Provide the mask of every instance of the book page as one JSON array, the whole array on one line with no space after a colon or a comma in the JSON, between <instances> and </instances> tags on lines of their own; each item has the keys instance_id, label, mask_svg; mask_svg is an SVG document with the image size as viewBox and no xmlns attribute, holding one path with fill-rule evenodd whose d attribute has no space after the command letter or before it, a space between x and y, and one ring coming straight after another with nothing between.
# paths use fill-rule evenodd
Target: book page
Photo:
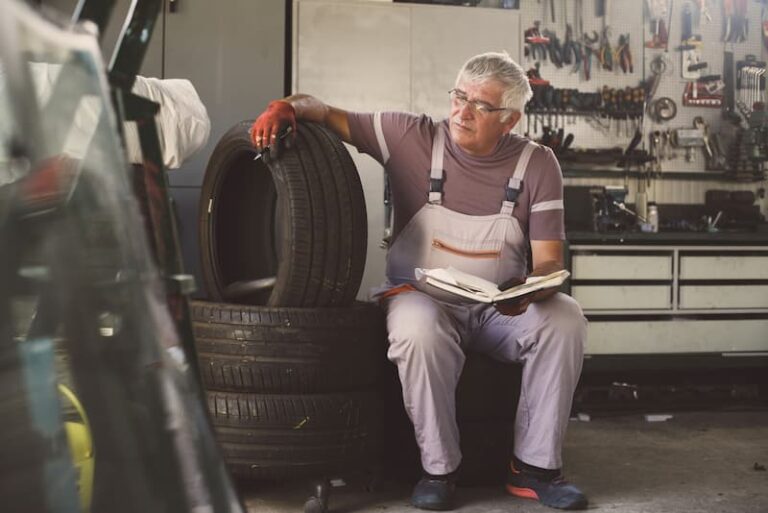
<instances>
[{"instance_id":1,"label":"book page","mask_svg":"<svg viewBox=\"0 0 768 513\"><path fill-rule=\"evenodd\" d=\"M425 276L437 281L465 289L469 291L478 293L487 297L492 298L500 292L498 288L494 283L479 277L461 271L451 267L446 268L430 269L416 269L417 278Z\"/></svg>"},{"instance_id":2,"label":"book page","mask_svg":"<svg viewBox=\"0 0 768 513\"><path fill-rule=\"evenodd\" d=\"M526 280L526 283L508 289L497 295L493 300L500 301L517 297L537 291L545 289L559 286L571 275L567 270L562 270L545 276L537 277L532 281Z\"/></svg>"}]
</instances>

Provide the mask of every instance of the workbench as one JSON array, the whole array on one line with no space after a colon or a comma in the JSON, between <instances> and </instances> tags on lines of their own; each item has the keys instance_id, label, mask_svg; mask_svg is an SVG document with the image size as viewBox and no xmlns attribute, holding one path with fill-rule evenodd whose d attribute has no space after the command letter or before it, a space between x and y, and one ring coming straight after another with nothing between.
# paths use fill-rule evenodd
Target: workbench
<instances>
[{"instance_id":1,"label":"workbench","mask_svg":"<svg viewBox=\"0 0 768 513\"><path fill-rule=\"evenodd\" d=\"M580 304L590 322L586 354L588 359L608 361L617 357L683 356L721 366L729 366L733 364L764 365L768 362L768 232L717 232L711 233L673 232L650 233L636 232L602 233L569 231L566 264L572 274L568 291Z\"/></svg>"}]
</instances>

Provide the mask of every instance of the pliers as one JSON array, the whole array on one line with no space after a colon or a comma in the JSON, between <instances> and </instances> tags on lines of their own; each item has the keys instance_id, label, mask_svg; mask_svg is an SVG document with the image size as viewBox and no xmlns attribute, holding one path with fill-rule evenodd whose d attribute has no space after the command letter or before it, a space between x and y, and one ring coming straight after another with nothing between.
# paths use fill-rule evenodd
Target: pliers
<instances>
[{"instance_id":1,"label":"pliers","mask_svg":"<svg viewBox=\"0 0 768 513\"><path fill-rule=\"evenodd\" d=\"M595 46L599 40L599 36L596 31L592 31L592 37L589 37L585 32L583 35L583 54L582 58L583 62L584 76L585 80L590 80L592 56L599 54Z\"/></svg>"},{"instance_id":2,"label":"pliers","mask_svg":"<svg viewBox=\"0 0 768 513\"><path fill-rule=\"evenodd\" d=\"M538 61L539 60L546 60L547 56L547 46L550 42L549 38L542 35L539 30L539 22L534 22L534 26L526 30L524 34L525 35L526 49L525 47L526 56ZM538 58L540 54L541 59Z\"/></svg>"},{"instance_id":3,"label":"pliers","mask_svg":"<svg viewBox=\"0 0 768 513\"><path fill-rule=\"evenodd\" d=\"M632 57L629 42L629 34L624 34L619 36L618 47L616 51L616 58L623 73L633 73L633 68Z\"/></svg>"},{"instance_id":4,"label":"pliers","mask_svg":"<svg viewBox=\"0 0 768 513\"><path fill-rule=\"evenodd\" d=\"M549 56L550 60L557 68L561 68L563 66L562 49L560 42L555 32L544 31L543 35L549 39L549 44L546 46L549 52Z\"/></svg>"},{"instance_id":5,"label":"pliers","mask_svg":"<svg viewBox=\"0 0 768 513\"><path fill-rule=\"evenodd\" d=\"M610 43L610 35L609 28L605 27L602 33L600 47L598 55L598 59L604 70L613 71L613 52Z\"/></svg>"},{"instance_id":6,"label":"pliers","mask_svg":"<svg viewBox=\"0 0 768 513\"><path fill-rule=\"evenodd\" d=\"M725 27L724 30L723 41L730 42L742 42L746 41L748 34L747 0L724 0Z\"/></svg>"},{"instance_id":7,"label":"pliers","mask_svg":"<svg viewBox=\"0 0 768 513\"><path fill-rule=\"evenodd\" d=\"M573 32L571 25L567 23L566 28L566 34L562 50L562 60L563 64L573 64L572 72L578 72L581 64L582 56L582 52L580 43L574 41L572 36Z\"/></svg>"}]
</instances>

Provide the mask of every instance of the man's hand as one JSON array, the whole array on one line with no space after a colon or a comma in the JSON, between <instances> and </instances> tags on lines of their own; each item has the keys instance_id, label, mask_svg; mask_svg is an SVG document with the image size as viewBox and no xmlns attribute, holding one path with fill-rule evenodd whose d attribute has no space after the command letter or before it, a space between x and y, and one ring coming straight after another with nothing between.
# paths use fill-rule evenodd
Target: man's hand
<instances>
[{"instance_id":1,"label":"man's hand","mask_svg":"<svg viewBox=\"0 0 768 513\"><path fill-rule=\"evenodd\" d=\"M279 150L278 137L283 130L289 127L295 132L296 128L296 115L294 107L286 101L282 100L271 101L266 110L256 119L250 130L251 141L256 148L261 151L265 148L270 148L271 157L278 157Z\"/></svg>"},{"instance_id":2,"label":"man's hand","mask_svg":"<svg viewBox=\"0 0 768 513\"><path fill-rule=\"evenodd\" d=\"M526 296L522 298L514 298L510 300L500 302L495 304L496 308L502 315L515 316L525 312L530 302L529 296ZM500 284L498 288L503 291L525 282L525 278L519 277L513 277Z\"/></svg>"},{"instance_id":3,"label":"man's hand","mask_svg":"<svg viewBox=\"0 0 768 513\"><path fill-rule=\"evenodd\" d=\"M512 300L504 301L495 304L496 309L503 315L508 316L516 316L525 312L532 301L531 300L532 295L528 295L521 298L516 298Z\"/></svg>"},{"instance_id":4,"label":"man's hand","mask_svg":"<svg viewBox=\"0 0 768 513\"><path fill-rule=\"evenodd\" d=\"M501 314L511 316L519 315L525 312L530 304L536 302L546 299L556 293L558 289L544 289L505 301L501 301L495 304L496 308ZM526 282L526 278L514 277L502 283L498 288L503 291ZM549 266L543 266L542 272L538 273L532 273L531 276L544 275L549 274Z\"/></svg>"}]
</instances>

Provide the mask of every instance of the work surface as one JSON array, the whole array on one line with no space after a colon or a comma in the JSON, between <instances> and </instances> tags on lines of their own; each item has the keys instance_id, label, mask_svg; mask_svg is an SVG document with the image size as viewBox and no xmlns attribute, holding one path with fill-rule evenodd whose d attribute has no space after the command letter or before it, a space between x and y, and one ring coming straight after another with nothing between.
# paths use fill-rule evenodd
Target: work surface
<instances>
[{"instance_id":1,"label":"work surface","mask_svg":"<svg viewBox=\"0 0 768 513\"><path fill-rule=\"evenodd\" d=\"M571 421L565 447L566 477L584 490L591 502L590 509L620 513L700 513L704 512L733 513L768 513L768 411L755 412L712 412L675 414L666 422L647 422L642 415L592 418L589 422ZM408 505L411 483L398 482L389 476L371 493L353 479L347 486L333 489L328 511L333 513L372 512L400 513L418 511ZM304 501L311 493L311 483L307 481L266 486L254 485L241 489L249 513L285 513L302 511ZM458 489L458 511L473 513L555 512L534 502L508 497L500 486L486 487L463 487Z\"/></svg>"}]
</instances>

